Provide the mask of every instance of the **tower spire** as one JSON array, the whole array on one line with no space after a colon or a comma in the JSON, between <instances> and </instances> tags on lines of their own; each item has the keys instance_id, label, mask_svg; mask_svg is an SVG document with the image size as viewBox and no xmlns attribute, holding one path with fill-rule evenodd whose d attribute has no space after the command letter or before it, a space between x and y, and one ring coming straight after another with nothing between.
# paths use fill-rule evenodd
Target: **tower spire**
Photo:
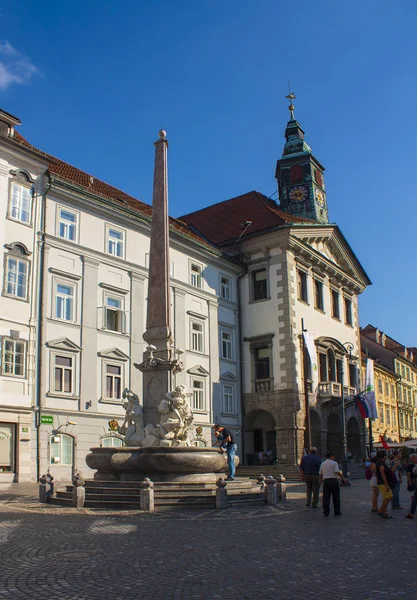
<instances>
[{"instance_id":1,"label":"tower spire","mask_svg":"<svg viewBox=\"0 0 417 600\"><path fill-rule=\"evenodd\" d=\"M291 91L291 85L290 81L288 82L289 94L285 96L289 101L289 107L291 118L291 120L295 120L294 113L294 108L293 100L296 99L296 95Z\"/></svg>"}]
</instances>

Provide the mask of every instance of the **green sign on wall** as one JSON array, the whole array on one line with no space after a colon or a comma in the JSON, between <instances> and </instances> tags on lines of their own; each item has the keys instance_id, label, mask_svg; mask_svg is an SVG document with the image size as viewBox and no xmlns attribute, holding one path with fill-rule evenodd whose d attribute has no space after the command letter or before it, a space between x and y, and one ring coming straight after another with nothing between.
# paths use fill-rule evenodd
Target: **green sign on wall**
<instances>
[{"instance_id":1,"label":"green sign on wall","mask_svg":"<svg viewBox=\"0 0 417 600\"><path fill-rule=\"evenodd\" d=\"M53 424L53 416L49 415L41 415L40 419L40 423L43 424Z\"/></svg>"}]
</instances>

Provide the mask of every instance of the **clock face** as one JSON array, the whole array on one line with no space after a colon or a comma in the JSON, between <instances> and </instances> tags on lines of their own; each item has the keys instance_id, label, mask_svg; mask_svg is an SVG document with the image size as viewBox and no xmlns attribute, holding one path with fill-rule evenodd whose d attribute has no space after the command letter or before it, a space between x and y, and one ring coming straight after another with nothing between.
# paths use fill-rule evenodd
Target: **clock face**
<instances>
[{"instance_id":1,"label":"clock face","mask_svg":"<svg viewBox=\"0 0 417 600\"><path fill-rule=\"evenodd\" d=\"M316 189L315 192L316 200L318 205L322 207L325 205L325 197L324 193L320 190Z\"/></svg>"},{"instance_id":2,"label":"clock face","mask_svg":"<svg viewBox=\"0 0 417 600\"><path fill-rule=\"evenodd\" d=\"M289 193L289 200L295 203L299 203L303 202L307 199L308 195L308 191L306 187L304 186L297 186L293 188L292 188L290 192Z\"/></svg>"}]
</instances>

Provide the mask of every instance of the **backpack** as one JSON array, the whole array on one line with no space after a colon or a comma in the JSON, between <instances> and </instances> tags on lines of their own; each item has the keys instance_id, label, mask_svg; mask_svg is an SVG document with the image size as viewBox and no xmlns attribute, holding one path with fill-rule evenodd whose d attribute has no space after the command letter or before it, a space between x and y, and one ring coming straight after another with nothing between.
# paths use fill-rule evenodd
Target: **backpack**
<instances>
[{"instance_id":1,"label":"backpack","mask_svg":"<svg viewBox=\"0 0 417 600\"><path fill-rule=\"evenodd\" d=\"M371 480L373 475L372 471L369 465L365 470L365 476L366 480Z\"/></svg>"}]
</instances>

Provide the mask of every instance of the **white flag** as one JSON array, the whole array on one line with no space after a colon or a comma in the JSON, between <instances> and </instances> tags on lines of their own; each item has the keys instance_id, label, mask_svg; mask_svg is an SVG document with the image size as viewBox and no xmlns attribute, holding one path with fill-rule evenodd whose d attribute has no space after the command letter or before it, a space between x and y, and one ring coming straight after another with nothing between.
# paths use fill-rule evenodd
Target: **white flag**
<instances>
[{"instance_id":1,"label":"white flag","mask_svg":"<svg viewBox=\"0 0 417 600\"><path fill-rule=\"evenodd\" d=\"M303 333L305 345L310 358L311 366L311 374L313 385L313 393L315 397L318 389L319 379L319 374L317 360L317 353L315 344L314 337L310 332L304 331Z\"/></svg>"},{"instance_id":2,"label":"white flag","mask_svg":"<svg viewBox=\"0 0 417 600\"><path fill-rule=\"evenodd\" d=\"M369 418L373 419L377 419L378 415L376 405L375 395L374 380L374 360L367 358L366 370L365 391L363 395L369 408Z\"/></svg>"}]
</instances>

